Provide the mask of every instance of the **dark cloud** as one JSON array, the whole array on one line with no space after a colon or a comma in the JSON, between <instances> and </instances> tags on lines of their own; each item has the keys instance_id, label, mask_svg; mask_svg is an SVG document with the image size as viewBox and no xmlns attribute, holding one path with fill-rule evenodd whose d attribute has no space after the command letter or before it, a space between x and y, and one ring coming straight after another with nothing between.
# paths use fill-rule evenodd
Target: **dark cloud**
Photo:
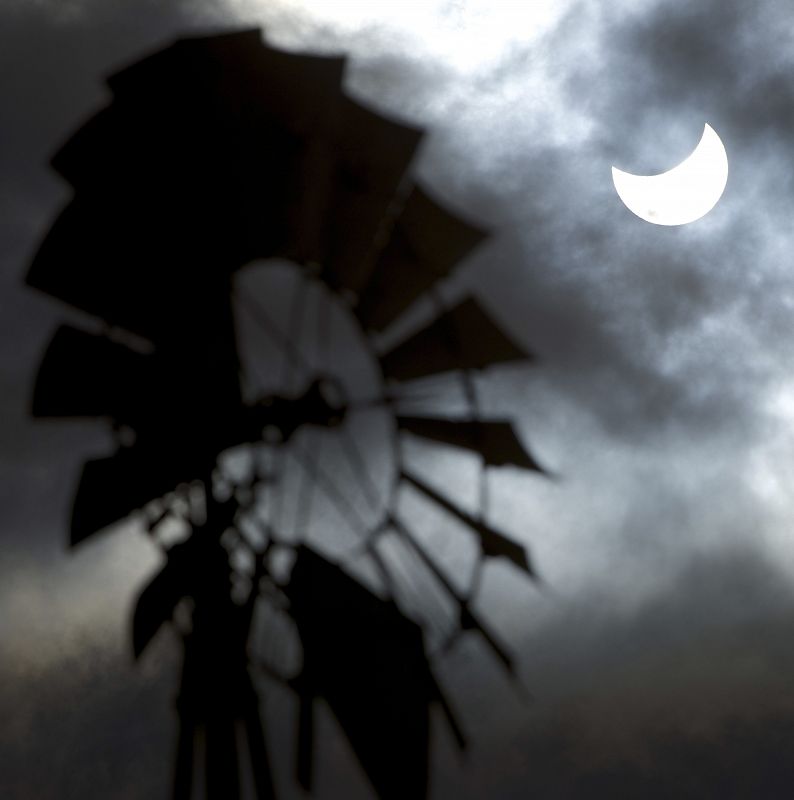
<instances>
[{"instance_id":1,"label":"dark cloud","mask_svg":"<svg viewBox=\"0 0 794 800\"><path fill-rule=\"evenodd\" d=\"M759 493L755 465L786 474L776 449L792 421L769 409L788 378L794 288L790 279L794 65L786 35L790 13L785 4L706 1L695 5L665 2L633 8L576 2L549 34L526 45L514 42L472 74L446 63L423 38L373 24L352 33L283 6L260 12L277 36L314 48L356 51L349 68L352 89L385 111L432 125L418 168L426 183L461 212L494 228L494 238L469 262L449 292L478 291L511 332L540 356L533 370L492 374L488 401L515 414L542 462L556 453L563 472L559 484L519 483L500 520L537 546L540 568L562 605L542 598L517 611L498 573L491 575L490 610L512 639L528 624L519 655L536 703L523 708L481 666L476 644L452 660L453 679L482 712L471 727L475 748L466 768L442 744L436 796L519 798L680 797L783 797L790 784L794 699L785 682L794 661L788 635L794 615L789 579L768 563L787 558L788 499ZM0 465L5 553L24 554L57 587L67 563L84 564L86 583L97 560L62 554L63 521L80 461L107 444L96 427L58 428L26 419L29 390L41 348L64 311L20 286L27 262L68 190L45 166L55 147L106 98L101 76L187 30L238 23L223 4L95 3L56 7L12 5L0 12L0 101L4 110L0 163L0 405L4 438ZM18 642L9 631L20 668L7 676L3 774L5 797L151 797L167 778L159 750L171 734L164 715L148 730L148 712L169 703L171 665L166 659L132 687L122 656L98 652L90 631L82 654L36 673L31 666L46 637ZM701 224L678 229L656 228L633 218L614 194L609 178L611 164L642 174L667 169L690 152L706 121L713 125L727 145L732 172L724 199ZM342 767L332 776L366 797L366 789ZM345 752L331 728L331 755ZM79 631L79 610L63 622Z\"/></svg>"},{"instance_id":2,"label":"dark cloud","mask_svg":"<svg viewBox=\"0 0 794 800\"><path fill-rule=\"evenodd\" d=\"M791 776L789 752L794 734L794 699L787 687L787 672L794 654L788 635L794 612L794 595L788 578L747 550L700 557L682 569L669 587L637 606L617 604L606 595L593 593L588 602L573 601L526 641L525 675L535 692L535 701L527 706L490 704L480 695L473 719L492 735L475 746L472 757L477 766L460 796L587 798L680 797L695 798L786 797ZM476 698L476 685L494 678L475 671L467 680Z\"/></svg>"}]
</instances>

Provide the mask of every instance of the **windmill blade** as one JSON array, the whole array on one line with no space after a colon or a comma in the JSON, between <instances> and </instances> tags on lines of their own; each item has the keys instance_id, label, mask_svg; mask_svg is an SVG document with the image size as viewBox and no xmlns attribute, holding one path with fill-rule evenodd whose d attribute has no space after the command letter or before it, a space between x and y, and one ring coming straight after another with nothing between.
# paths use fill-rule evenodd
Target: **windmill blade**
<instances>
[{"instance_id":1,"label":"windmill blade","mask_svg":"<svg viewBox=\"0 0 794 800\"><path fill-rule=\"evenodd\" d=\"M459 369L482 369L496 363L531 359L531 355L514 343L493 321L474 298L468 298L430 323L411 337L379 358L384 375L388 378L404 381Z\"/></svg>"},{"instance_id":2,"label":"windmill blade","mask_svg":"<svg viewBox=\"0 0 794 800\"><path fill-rule=\"evenodd\" d=\"M87 185L101 185L108 180L107 167L114 167L104 156L108 155L106 142L118 139L125 121L114 104L93 115L56 153L51 159L51 166L75 188Z\"/></svg>"},{"instance_id":3,"label":"windmill blade","mask_svg":"<svg viewBox=\"0 0 794 800\"><path fill-rule=\"evenodd\" d=\"M69 325L61 325L56 331L46 350L36 378L32 403L32 413L34 417L109 416L121 421L129 422L141 400L140 391L147 379L147 357L103 336L90 333Z\"/></svg>"},{"instance_id":4,"label":"windmill blade","mask_svg":"<svg viewBox=\"0 0 794 800\"><path fill-rule=\"evenodd\" d=\"M458 420L423 417L400 416L396 420L399 428L421 438L469 450L482 456L485 464L489 466L499 466L510 465L543 473L544 470L524 447L516 436L512 423L504 421Z\"/></svg>"},{"instance_id":5,"label":"windmill blade","mask_svg":"<svg viewBox=\"0 0 794 800\"><path fill-rule=\"evenodd\" d=\"M120 448L110 457L86 461L73 502L69 545L74 546L97 532L126 517L152 500L161 497L182 483L187 483L205 474L214 462L214 454L207 454L203 461L195 452L181 452L169 447L165 447L146 450L138 447Z\"/></svg>"},{"instance_id":6,"label":"windmill blade","mask_svg":"<svg viewBox=\"0 0 794 800\"><path fill-rule=\"evenodd\" d=\"M530 563L526 548L471 516L417 478L403 470L402 478L462 522L476 533L479 539L482 554L488 557L501 557L505 558L533 578L537 577Z\"/></svg>"},{"instance_id":7,"label":"windmill blade","mask_svg":"<svg viewBox=\"0 0 794 800\"><path fill-rule=\"evenodd\" d=\"M171 618L178 602L187 592L185 577L184 560L173 552L179 550L180 545L176 545L169 553L168 561L140 593L136 602L133 614L132 627L133 653L137 659L165 622Z\"/></svg>"},{"instance_id":8,"label":"windmill blade","mask_svg":"<svg viewBox=\"0 0 794 800\"><path fill-rule=\"evenodd\" d=\"M211 37L178 43L110 78L115 102L88 122L54 157L53 164L78 190L76 198L59 217L36 256L27 278L30 285L102 318L154 340L215 316L215 305L228 294L230 274L254 259L292 251L300 234L316 251L331 188L334 159L328 153L340 126L342 59L302 57L265 48L257 31L228 37ZM323 170L326 177L311 184Z\"/></svg>"},{"instance_id":9,"label":"windmill blade","mask_svg":"<svg viewBox=\"0 0 794 800\"><path fill-rule=\"evenodd\" d=\"M340 108L340 128L337 144L338 166L329 209L331 217L329 221L330 239L325 261L325 277L333 287L359 293L367 282L374 267L377 254L386 240L390 223L390 209L398 194L401 184L422 137L422 131L379 115L344 96Z\"/></svg>"},{"instance_id":10,"label":"windmill blade","mask_svg":"<svg viewBox=\"0 0 794 800\"><path fill-rule=\"evenodd\" d=\"M116 98L128 102L141 100L147 103L154 97L171 94L178 89L194 94L199 92L211 102L224 102L231 119L266 109L268 114L292 130L308 134L316 124L327 125L329 108L333 108L342 92L342 79L346 61L344 57L290 52L273 48L266 44L260 27L206 36L180 37L170 46L132 64L109 77L107 83Z\"/></svg>"},{"instance_id":11,"label":"windmill blade","mask_svg":"<svg viewBox=\"0 0 794 800\"><path fill-rule=\"evenodd\" d=\"M430 287L447 276L458 263L485 239L486 232L464 221L441 206L419 187L414 186L402 209L393 229L388 243L377 260L372 275L354 310L363 327L382 331Z\"/></svg>"},{"instance_id":12,"label":"windmill blade","mask_svg":"<svg viewBox=\"0 0 794 800\"><path fill-rule=\"evenodd\" d=\"M235 175L236 191L215 195L233 204L235 218L247 221L245 227L252 239L252 257L266 257L265 244L273 248L277 238L284 255L299 262L321 261L325 254L329 202L337 157L345 58L299 54L274 49L264 44L259 28L216 36L181 39L168 49L113 76L109 81L118 103L150 106L155 98L164 97L170 108L178 98L192 98L188 108L193 116L201 109L201 124L191 123L191 140L195 140L195 130L212 131L215 139L233 134L233 147L220 148L210 140L203 151L212 152L214 161L224 152L234 154L237 166L223 171ZM266 230L278 216L284 229L282 237L270 236L257 247L256 231ZM262 206L280 174L277 202ZM282 171L274 170L271 156L275 154ZM206 162L196 163L195 170L206 172ZM262 162L268 165L267 171L255 167Z\"/></svg>"},{"instance_id":13,"label":"windmill blade","mask_svg":"<svg viewBox=\"0 0 794 800\"><path fill-rule=\"evenodd\" d=\"M424 647L421 628L401 613L395 604L376 597L337 567L305 547L300 547L286 591L304 649L303 694L309 693L325 700L337 718L379 797L397 800L426 797L429 737L429 704L438 699ZM304 741L303 777L308 780Z\"/></svg>"},{"instance_id":14,"label":"windmill blade","mask_svg":"<svg viewBox=\"0 0 794 800\"><path fill-rule=\"evenodd\" d=\"M201 254L212 247L215 272L227 272L243 265L245 259L272 254L285 238L286 205L298 192L291 186L300 167L300 137L266 112L251 101L227 109L222 106L230 99L218 94L222 87L208 87L197 96L194 85L176 86L167 92L168 80L161 80L158 93L116 99L79 129L52 159L53 166L76 188L79 202L109 203L113 224L148 253L148 260L161 258L161 247L177 248L183 258ZM222 243L216 241L233 228L235 237ZM104 229L98 226L88 232L101 238ZM188 73L183 80L196 82L196 74ZM145 275L148 261L139 265ZM178 262L169 269L185 269ZM153 237L150 227L161 228Z\"/></svg>"},{"instance_id":15,"label":"windmill blade","mask_svg":"<svg viewBox=\"0 0 794 800\"><path fill-rule=\"evenodd\" d=\"M37 252L26 277L28 285L83 310L145 336L152 332L152 325L159 315L156 307L161 294L157 293L152 298L153 303L147 309L142 290L137 281L126 280L128 274L123 254L128 252L125 240L116 229L112 216L107 214L107 203L86 203L75 200L64 209L51 228ZM122 267L108 268L118 250L122 257Z\"/></svg>"},{"instance_id":16,"label":"windmill blade","mask_svg":"<svg viewBox=\"0 0 794 800\"><path fill-rule=\"evenodd\" d=\"M265 48L258 30L178 41L174 45L115 74L108 82L115 95L112 105L92 119L53 159L57 169L78 189L77 196L53 227L29 271L28 284L109 321L156 341L201 318L213 319L212 301L227 294L230 273L255 259L280 255L324 264L325 278L337 288L358 292L365 283L391 224L391 208L422 135L418 129L384 118L341 93L344 59L300 56Z\"/></svg>"},{"instance_id":17,"label":"windmill blade","mask_svg":"<svg viewBox=\"0 0 794 800\"><path fill-rule=\"evenodd\" d=\"M197 326L199 320L215 329L230 319L228 274L205 265L214 248L202 254L193 253L174 238L165 216L152 222L145 236L128 223L130 208L118 207L109 198L76 199L66 207L46 236L30 267L26 280L29 285L91 314L155 342L184 339L188 328Z\"/></svg>"},{"instance_id":18,"label":"windmill blade","mask_svg":"<svg viewBox=\"0 0 794 800\"><path fill-rule=\"evenodd\" d=\"M203 441L236 444L235 438L244 440L245 432L236 371L224 364L215 365L197 337L191 343L199 357L165 353L141 354L116 341L64 324L56 332L47 348L38 373L33 393L32 412L36 417L105 416L130 427L140 434L155 435L172 444L178 439L194 439L197 427L204 432ZM238 436L227 414L240 422Z\"/></svg>"}]
</instances>

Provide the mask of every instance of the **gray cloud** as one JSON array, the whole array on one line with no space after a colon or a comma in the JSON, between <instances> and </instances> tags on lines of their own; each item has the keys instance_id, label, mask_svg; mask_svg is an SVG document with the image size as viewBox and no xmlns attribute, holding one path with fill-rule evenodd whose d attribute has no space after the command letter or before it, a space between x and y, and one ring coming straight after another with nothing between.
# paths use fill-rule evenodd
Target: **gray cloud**
<instances>
[{"instance_id":1,"label":"gray cloud","mask_svg":"<svg viewBox=\"0 0 794 800\"><path fill-rule=\"evenodd\" d=\"M506 485L492 516L530 543L552 595L525 594L516 608L512 582L496 569L489 576L484 605L511 640L522 636L521 661L537 705L526 711L477 664L482 654L474 643L447 668L462 689L481 701L485 735L463 771L443 747L437 797L453 786L461 797L686 797L782 797L794 724L786 678L794 659L786 640L792 617L790 578L768 564L789 559L788 432L794 414L786 408L794 285L789 277L792 142L792 58L787 38L789 9L772 1L754 5L710 0L695 7L667 2L632 7L576 2L544 36L524 43L514 35L500 53L467 70L424 35L386 19L357 28L288 4L173 4L91 3L70 5L7 6L0 14L0 101L6 110L0 154L2 383L4 550L36 557L54 586L63 581L62 524L79 461L105 443L96 429L56 429L26 420L27 398L39 351L62 311L20 288L25 263L67 191L43 165L65 135L106 98L99 76L187 29L259 21L290 46L351 51L350 89L386 111L432 126L418 170L439 196L495 230L494 238L466 267L452 290L476 289L518 337L541 356L533 370L497 372L482 382L488 406L512 412L539 456L562 474L556 485L497 473L493 483ZM149 796L164 774L137 776L122 755L128 749L154 759L134 692L114 674L123 660L96 652L106 619L72 661L33 676L17 671L9 710L13 735L2 743L13 775L7 797L105 796L123 782L132 796ZM659 229L633 218L613 193L610 165L643 174L666 169L688 155L706 121L714 126L728 147L731 170L727 193L711 215L690 228ZM64 729L99 740L109 730L108 765L91 772L97 749L69 745L62 771L80 764L65 793L35 766L64 738ZM32 624L20 664L33 663L49 634ZM166 696L168 667L164 662L146 690L152 708ZM98 560L74 556L80 577L89 583ZM79 613L62 619L79 645ZM132 733L121 733L117 719L132 717ZM70 721L65 729L49 719L62 713Z\"/></svg>"}]
</instances>

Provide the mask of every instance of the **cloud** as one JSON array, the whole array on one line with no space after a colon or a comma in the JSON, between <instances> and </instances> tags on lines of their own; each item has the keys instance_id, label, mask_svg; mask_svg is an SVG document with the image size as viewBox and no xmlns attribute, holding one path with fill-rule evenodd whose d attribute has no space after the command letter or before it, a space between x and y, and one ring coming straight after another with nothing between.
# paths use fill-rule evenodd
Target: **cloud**
<instances>
[{"instance_id":1,"label":"cloud","mask_svg":"<svg viewBox=\"0 0 794 800\"><path fill-rule=\"evenodd\" d=\"M466 719L472 729L489 735L475 737L470 774L461 784L462 797L606 797L784 797L791 773L789 751L794 733L794 707L786 684L793 653L788 634L794 613L794 597L789 578L747 548L703 555L681 568L673 582L634 608L595 593L559 607L524 643L523 674L535 697L530 704L492 702L500 690L482 691L499 677L471 665L460 691L471 692Z\"/></svg>"},{"instance_id":2,"label":"cloud","mask_svg":"<svg viewBox=\"0 0 794 800\"><path fill-rule=\"evenodd\" d=\"M41 346L61 312L19 287L26 260L67 191L43 164L65 135L107 98L100 76L188 29L264 22L267 36L283 46L351 52L350 89L382 110L430 126L418 172L432 190L465 215L492 226L494 237L465 267L453 290L476 289L514 335L539 353L538 365L527 371L494 370L481 382L489 407L512 413L539 458L561 474L557 484L495 471L495 519L528 543L557 600L527 596L520 608L497 569L490 573L484 605L511 639L527 630L520 650L538 711L514 707L467 662L457 666L483 698L493 745L467 772L450 760L443 778L469 797L631 797L776 797L777 781L792 781L787 761L794 724L783 681L794 659L787 642L793 611L786 577L767 562L790 555L788 480L791 381L788 377L794 286L789 278L793 91L786 4L706 1L695 6L666 2L636 4L570 3L534 36L510 17L510 2L483 16L484 5L436 4L416 22L374 6L363 23L351 7L315 15L310 4L244 2L158 5L86 3L69 17L52 17L53 5L4 7L0 38L0 98L10 113L0 160L5 189L0 193L3 284L3 417L11 435L3 464L7 548L39 554L60 548L62 523L77 462L99 438L44 430L26 420L27 393ZM64 625L63 640L29 620L46 612L51 595L34 589L71 583L97 632L110 631L112 614L90 616L102 603L75 585L95 580L85 563L65 580L63 558L50 558L35 567L41 578L19 571L2 603L29 635L22 649L39 663L33 675L18 675L12 760L21 760L10 796L21 796L44 745L23 756L24 744L58 742L64 731L45 719L44 703L78 724L66 710L103 686L80 720L96 737L133 708L125 686L117 684L119 664L74 637L75 618L54 616L49 623ZM727 145L731 171L726 194L711 214L691 227L661 230L633 218L613 193L610 165L640 173L668 169L691 151L706 121L713 125ZM80 679L59 671L59 640L86 671ZM108 744L112 774L126 776L123 737ZM494 36L481 51L475 52L480 23ZM85 765L96 751L78 749L73 758Z\"/></svg>"}]
</instances>

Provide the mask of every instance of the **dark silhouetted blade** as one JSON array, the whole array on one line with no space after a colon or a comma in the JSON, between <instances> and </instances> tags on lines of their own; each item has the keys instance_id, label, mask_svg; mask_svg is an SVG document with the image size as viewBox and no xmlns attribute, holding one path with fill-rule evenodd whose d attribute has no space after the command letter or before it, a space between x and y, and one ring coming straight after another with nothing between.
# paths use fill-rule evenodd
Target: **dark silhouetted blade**
<instances>
[{"instance_id":1,"label":"dark silhouetted blade","mask_svg":"<svg viewBox=\"0 0 794 800\"><path fill-rule=\"evenodd\" d=\"M293 129L310 133L309 125L319 120L323 123L329 105L340 95L345 59L341 57L303 54L277 50L266 45L259 28L220 34L180 38L170 46L132 64L108 78L107 83L118 99L148 102L151 98L179 88L191 93L201 92L214 101L225 95L233 105L227 110L239 113L255 111L249 104L253 101ZM248 98L249 107L240 107L239 97Z\"/></svg>"},{"instance_id":2,"label":"dark silhouetted blade","mask_svg":"<svg viewBox=\"0 0 794 800\"><path fill-rule=\"evenodd\" d=\"M422 137L421 130L384 118L344 96L341 103L340 131L337 146L337 170L330 202L329 245L325 261L326 277L331 285L358 293L368 281L378 253L385 243L388 233L389 211L396 198L405 174Z\"/></svg>"},{"instance_id":3,"label":"dark silhouetted blade","mask_svg":"<svg viewBox=\"0 0 794 800\"><path fill-rule=\"evenodd\" d=\"M256 84L259 102L291 131L300 137L302 144L293 180L283 198L286 210L287 240L284 250L286 256L300 263L323 261L328 243L332 188L336 169L337 149L334 143L342 111L342 81L345 65L345 58L298 55L264 47L257 59L259 79Z\"/></svg>"},{"instance_id":4,"label":"dark silhouetted blade","mask_svg":"<svg viewBox=\"0 0 794 800\"><path fill-rule=\"evenodd\" d=\"M343 77L346 59L339 56L312 55L283 51L267 46L262 39L261 31L248 31L245 47L240 47L227 35L180 40L176 47L207 55L217 70L220 64L224 70L222 94L242 98L242 110L228 109L244 115L256 115L265 113L287 129L303 138L330 135L338 123Z\"/></svg>"},{"instance_id":5,"label":"dark silhouetted blade","mask_svg":"<svg viewBox=\"0 0 794 800\"><path fill-rule=\"evenodd\" d=\"M167 94L174 102L184 95L197 102L203 98L214 114L222 110L228 124L261 119L263 115L302 137L328 135L338 120L337 106L342 93L342 80L346 58L337 56L310 55L277 50L266 45L258 28L244 31L208 36L189 37L177 40L173 45L114 74L107 81L117 100L124 103L149 104Z\"/></svg>"},{"instance_id":6,"label":"dark silhouetted blade","mask_svg":"<svg viewBox=\"0 0 794 800\"><path fill-rule=\"evenodd\" d=\"M181 560L169 558L164 566L144 588L137 599L133 615L132 628L133 652L137 659L163 624L171 618L176 605L186 592L184 569Z\"/></svg>"},{"instance_id":7,"label":"dark silhouetted blade","mask_svg":"<svg viewBox=\"0 0 794 800\"><path fill-rule=\"evenodd\" d=\"M151 500L167 492L173 486L162 489L158 484L155 489L145 474L141 475L137 459L127 455L124 450L111 457L88 461L84 466L74 500L72 512L70 544L74 546L98 531L125 517Z\"/></svg>"},{"instance_id":8,"label":"dark silhouetted blade","mask_svg":"<svg viewBox=\"0 0 794 800\"><path fill-rule=\"evenodd\" d=\"M462 220L435 202L420 188L415 186L405 203L393 229L388 244L379 256L370 280L363 292L355 311L364 328L382 330L402 313L423 293L438 281L448 276L457 263L478 245L487 236L484 231Z\"/></svg>"},{"instance_id":9,"label":"dark silhouetted blade","mask_svg":"<svg viewBox=\"0 0 794 800\"><path fill-rule=\"evenodd\" d=\"M324 260L327 244L329 203L339 152L345 58L297 54L266 47L258 29L214 36L183 39L167 49L114 75L109 81L118 105L151 115L153 106L175 132L176 153L163 165L167 171L185 159L186 143L190 169L205 182L201 196L220 215L229 207L228 220L239 220L233 241L247 243L242 249L250 258L281 254L301 262ZM214 170L218 191L205 183ZM133 128L135 119L126 122ZM136 142L147 137L135 136Z\"/></svg>"},{"instance_id":10,"label":"dark silhouetted blade","mask_svg":"<svg viewBox=\"0 0 794 800\"><path fill-rule=\"evenodd\" d=\"M511 465L530 470L545 472L542 468L526 450L515 434L512 423L503 421L458 420L400 416L397 420L399 428L422 438L466 449L481 455L486 465L493 466Z\"/></svg>"},{"instance_id":11,"label":"dark silhouetted blade","mask_svg":"<svg viewBox=\"0 0 794 800\"><path fill-rule=\"evenodd\" d=\"M298 56L265 48L258 31L183 41L117 74L110 81L116 99L79 130L54 157L53 164L76 188L76 197L58 219L38 252L27 278L30 285L113 323L157 341L201 320L213 320L218 299L228 294L230 274L254 259L299 252L298 237L305 237L304 250L319 253L334 175L340 126L343 59Z\"/></svg>"},{"instance_id":12,"label":"dark silhouetted blade","mask_svg":"<svg viewBox=\"0 0 794 800\"><path fill-rule=\"evenodd\" d=\"M203 459L190 453L173 452L168 445L141 452L138 447L122 448L110 457L88 461L84 466L74 501L72 512L70 544L75 545L97 532L127 516L133 511L176 488L179 484L194 480L205 474L215 461L209 454Z\"/></svg>"},{"instance_id":13,"label":"dark silhouetted blade","mask_svg":"<svg viewBox=\"0 0 794 800\"><path fill-rule=\"evenodd\" d=\"M172 80L185 80L188 69L203 66L194 77L195 83L211 79L218 81L223 79L224 57L239 60L250 52L263 47L262 33L259 27L206 36L184 37L142 59L138 59L129 66L114 73L106 82L114 94L155 94ZM227 76L232 79L240 76Z\"/></svg>"},{"instance_id":14,"label":"dark silhouetted blade","mask_svg":"<svg viewBox=\"0 0 794 800\"><path fill-rule=\"evenodd\" d=\"M426 484L404 471L401 476L409 483L447 511L459 519L476 533L480 542L481 551L485 556L506 558L533 578L535 574L530 564L526 548L474 518L448 500Z\"/></svg>"},{"instance_id":15,"label":"dark silhouetted blade","mask_svg":"<svg viewBox=\"0 0 794 800\"><path fill-rule=\"evenodd\" d=\"M214 364L212 351L222 351L220 335L205 344L199 334L191 340L186 352L142 354L106 337L65 325L59 328L48 346L36 380L32 406L33 416L105 416L130 428L171 452L186 451L193 458L200 442L217 452L248 438L248 429L241 422L247 418L241 406L236 361L232 356ZM203 436L195 437L200 428Z\"/></svg>"},{"instance_id":16,"label":"dark silhouetted blade","mask_svg":"<svg viewBox=\"0 0 794 800\"><path fill-rule=\"evenodd\" d=\"M134 282L125 293L120 290L122 281L118 268L111 268L114 252L123 250L125 242L122 238L115 246L105 239L104 226L107 216L99 205L85 204L74 201L63 210L43 241L28 272L27 281L31 286L81 309L145 335L150 332L150 324L130 324L130 317L145 317L144 308Z\"/></svg>"},{"instance_id":17,"label":"dark silhouetted blade","mask_svg":"<svg viewBox=\"0 0 794 800\"><path fill-rule=\"evenodd\" d=\"M156 342L185 337L185 327L201 320L215 324L216 319L231 319L225 308L228 304L229 276L204 266L206 254L193 253L193 247L174 240L165 217L146 220L145 234L126 219L129 209L118 208L115 202L107 198L92 200L75 200L61 213L39 249L26 279L29 285L98 317ZM174 214L174 226L179 226Z\"/></svg>"},{"instance_id":18,"label":"dark silhouetted blade","mask_svg":"<svg viewBox=\"0 0 794 800\"><path fill-rule=\"evenodd\" d=\"M531 356L514 343L492 320L475 299L469 298L445 313L389 352L379 358L385 377L400 380L408 380L458 369L482 369L495 363L530 359Z\"/></svg>"},{"instance_id":19,"label":"dark silhouetted blade","mask_svg":"<svg viewBox=\"0 0 794 800\"><path fill-rule=\"evenodd\" d=\"M132 411L140 400L140 393L147 388L144 383L148 372L146 368L147 357L103 336L92 334L68 325L62 325L57 330L46 351L37 375L32 402L32 414L37 417L80 416L110 416L118 420L129 421Z\"/></svg>"},{"instance_id":20,"label":"dark silhouetted blade","mask_svg":"<svg viewBox=\"0 0 794 800\"><path fill-rule=\"evenodd\" d=\"M426 797L427 788L429 729L429 704L438 699L424 647L421 628L401 613L395 604L376 597L337 567L303 546L299 551L286 592L290 601L290 610L296 622L304 651L303 691L324 699L338 720L379 797L391 800Z\"/></svg>"},{"instance_id":21,"label":"dark silhouetted blade","mask_svg":"<svg viewBox=\"0 0 794 800\"><path fill-rule=\"evenodd\" d=\"M111 106L98 112L73 135L51 159L52 167L74 187L93 184L101 184L107 180L106 168L113 166L107 162L109 154L107 146L108 142L116 140L125 135L123 128L125 121L115 107Z\"/></svg>"}]
</instances>

